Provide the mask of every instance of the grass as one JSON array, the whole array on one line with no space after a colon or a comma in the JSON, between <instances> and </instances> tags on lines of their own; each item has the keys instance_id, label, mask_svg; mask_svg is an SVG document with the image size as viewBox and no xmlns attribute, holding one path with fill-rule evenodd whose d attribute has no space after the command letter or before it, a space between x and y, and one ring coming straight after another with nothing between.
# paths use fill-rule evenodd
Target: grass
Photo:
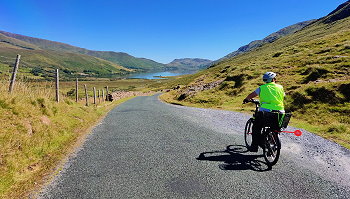
<instances>
[{"instance_id":1,"label":"grass","mask_svg":"<svg viewBox=\"0 0 350 199\"><path fill-rule=\"evenodd\" d=\"M348 118L350 113L350 19L346 18L331 24L316 23L294 34L282 38L270 44L265 45L248 53L240 55L219 63L213 67L194 75L190 75L159 85L159 89L170 89L171 91L160 97L167 102L189 106L221 109L246 112L254 108L241 103L245 97L263 83L261 79L262 74L268 71L275 71L278 75L278 83L284 86L287 95L285 101L286 109L293 112L292 125L308 130L328 139L332 140L350 149L350 122ZM199 91L183 99L178 97L189 91L189 87L194 88L199 85L213 82L223 80L221 84L215 88L209 90Z\"/></svg>"},{"instance_id":2,"label":"grass","mask_svg":"<svg viewBox=\"0 0 350 199\"><path fill-rule=\"evenodd\" d=\"M43 183L43 177L51 172L54 167L65 157L77 141L86 134L88 129L92 126L111 109L115 106L129 99L123 99L112 103L106 102L86 107L83 100L75 104L74 97L61 95L61 103L54 102L55 96L54 90L51 83L26 83L19 81L16 84L13 94L7 93L8 85L8 81L1 81L0 90L2 94L0 97L0 122L1 120L0 135L0 198L25 198L29 192L39 185ZM148 83L145 81L129 80L120 80L122 81L98 82L84 82L91 88L93 84L98 88L108 85L111 89L126 90L142 90ZM63 92L69 90L74 86L75 82L62 82L61 88Z\"/></svg>"}]
</instances>

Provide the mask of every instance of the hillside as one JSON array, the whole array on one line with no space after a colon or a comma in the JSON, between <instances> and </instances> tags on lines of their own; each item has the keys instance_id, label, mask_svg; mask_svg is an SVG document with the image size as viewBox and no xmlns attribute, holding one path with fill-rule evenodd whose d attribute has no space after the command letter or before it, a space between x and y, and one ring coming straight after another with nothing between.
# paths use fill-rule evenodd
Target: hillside
<instances>
[{"instance_id":1,"label":"hillside","mask_svg":"<svg viewBox=\"0 0 350 199\"><path fill-rule=\"evenodd\" d=\"M267 71L275 71L278 75L278 83L283 85L287 94L286 101L286 109L293 112L293 121L300 127L310 130L350 148L350 122L349 118L350 110L350 21L349 12L350 0L326 16L309 25L301 30L243 54L228 59L215 65L207 70L174 81L161 88L176 88L162 97L166 100L173 103L204 107L219 108L231 110L242 111L249 109L249 106L242 106L241 102L245 97L263 83L260 76Z\"/></svg>"},{"instance_id":2,"label":"hillside","mask_svg":"<svg viewBox=\"0 0 350 199\"><path fill-rule=\"evenodd\" d=\"M171 62L167 64L166 64L168 68L174 68L178 70L182 70L195 71L207 68L205 67L213 61L207 59L193 58L184 58L182 59L176 59Z\"/></svg>"},{"instance_id":3,"label":"hillside","mask_svg":"<svg viewBox=\"0 0 350 199\"><path fill-rule=\"evenodd\" d=\"M280 30L269 35L268 36L261 40L257 40L253 41L248 44L241 47L237 50L209 64L209 65L213 65L217 63L228 59L235 56L251 51L264 45L264 44L271 43L282 37L292 34L302 29L307 26L316 21L317 20L310 20L302 22L301 22L284 28Z\"/></svg>"},{"instance_id":4,"label":"hillside","mask_svg":"<svg viewBox=\"0 0 350 199\"><path fill-rule=\"evenodd\" d=\"M130 69L135 69L143 71L158 70L163 70L167 67L165 65L146 58L137 58L125 53L109 51L88 51L86 54L104 59L123 66Z\"/></svg>"},{"instance_id":5,"label":"hillside","mask_svg":"<svg viewBox=\"0 0 350 199\"><path fill-rule=\"evenodd\" d=\"M19 76L24 76L31 79L51 79L54 75L53 73L57 68L61 70L61 78L84 77L110 77L114 75L120 75L132 72L132 70L123 67L115 63L95 57L81 54L50 50L44 50L30 43L6 36L0 33L0 73L6 75L9 70L9 66L13 66L17 53L22 56L20 64Z\"/></svg>"},{"instance_id":6,"label":"hillside","mask_svg":"<svg viewBox=\"0 0 350 199\"><path fill-rule=\"evenodd\" d=\"M165 65L154 61L149 59L141 58L137 58L126 53L121 52L103 51L95 51L73 46L68 44L36 38L26 36L7 32L3 31L0 31L1 34L6 36L12 38L31 44L40 48L39 49L56 51L68 53L75 53L93 56L110 61L116 64L130 69L147 70L161 70L165 69Z\"/></svg>"}]
</instances>

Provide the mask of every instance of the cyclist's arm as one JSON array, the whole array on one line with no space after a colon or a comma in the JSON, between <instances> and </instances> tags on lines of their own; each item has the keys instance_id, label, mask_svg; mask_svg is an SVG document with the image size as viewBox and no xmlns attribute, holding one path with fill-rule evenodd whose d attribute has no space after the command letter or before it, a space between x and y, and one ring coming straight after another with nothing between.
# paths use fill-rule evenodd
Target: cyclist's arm
<instances>
[{"instance_id":1,"label":"cyclist's arm","mask_svg":"<svg viewBox=\"0 0 350 199\"><path fill-rule=\"evenodd\" d=\"M249 100L253 98L258 96L258 94L254 91L248 95L245 99L245 100Z\"/></svg>"}]
</instances>

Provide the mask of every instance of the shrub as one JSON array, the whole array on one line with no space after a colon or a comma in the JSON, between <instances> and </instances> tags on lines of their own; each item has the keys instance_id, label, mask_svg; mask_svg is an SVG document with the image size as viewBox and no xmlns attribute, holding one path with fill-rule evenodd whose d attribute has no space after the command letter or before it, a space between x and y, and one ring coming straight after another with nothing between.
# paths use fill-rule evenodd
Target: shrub
<instances>
[{"instance_id":1,"label":"shrub","mask_svg":"<svg viewBox=\"0 0 350 199\"><path fill-rule=\"evenodd\" d=\"M41 72L42 74L44 72L42 68L38 67L34 67L36 68L31 68L33 69L29 72L35 76L39 76Z\"/></svg>"},{"instance_id":2,"label":"shrub","mask_svg":"<svg viewBox=\"0 0 350 199\"><path fill-rule=\"evenodd\" d=\"M329 52L333 49L329 48L326 48L324 49L323 49L318 52L315 53L317 54L321 54Z\"/></svg>"},{"instance_id":3,"label":"shrub","mask_svg":"<svg viewBox=\"0 0 350 199\"><path fill-rule=\"evenodd\" d=\"M76 90L75 89L71 89L71 90L67 92L67 96L74 96L76 92Z\"/></svg>"},{"instance_id":4,"label":"shrub","mask_svg":"<svg viewBox=\"0 0 350 199\"><path fill-rule=\"evenodd\" d=\"M0 108L7 109L9 109L9 105L7 104L5 100L0 100Z\"/></svg>"},{"instance_id":5,"label":"shrub","mask_svg":"<svg viewBox=\"0 0 350 199\"><path fill-rule=\"evenodd\" d=\"M305 104L307 104L311 102L311 101L305 94L298 92L293 92L290 96L291 102L289 103L288 104L286 108L287 109L291 111L294 111L303 108Z\"/></svg>"},{"instance_id":6,"label":"shrub","mask_svg":"<svg viewBox=\"0 0 350 199\"><path fill-rule=\"evenodd\" d=\"M315 81L320 78L325 76L325 75L330 72L329 71L325 69L319 68L309 68L304 72L301 74L304 75L308 74L308 75L302 82L303 84L307 83L311 81Z\"/></svg>"},{"instance_id":7,"label":"shrub","mask_svg":"<svg viewBox=\"0 0 350 199\"><path fill-rule=\"evenodd\" d=\"M223 90L228 88L232 88L234 86L233 83L225 81L223 81L220 85L219 90Z\"/></svg>"},{"instance_id":8,"label":"shrub","mask_svg":"<svg viewBox=\"0 0 350 199\"><path fill-rule=\"evenodd\" d=\"M282 52L278 52L276 53L271 57L278 57L282 55L284 53Z\"/></svg>"},{"instance_id":9,"label":"shrub","mask_svg":"<svg viewBox=\"0 0 350 199\"><path fill-rule=\"evenodd\" d=\"M312 97L313 102L314 101L318 101L320 102L332 104L339 103L340 99L336 97L336 93L335 92L324 87L319 87L321 88L310 88L306 89L307 94Z\"/></svg>"},{"instance_id":10,"label":"shrub","mask_svg":"<svg viewBox=\"0 0 350 199\"><path fill-rule=\"evenodd\" d=\"M339 124L333 124L331 125L327 128L327 132L332 133L342 133L347 132L347 129L345 125Z\"/></svg>"},{"instance_id":11,"label":"shrub","mask_svg":"<svg viewBox=\"0 0 350 199\"><path fill-rule=\"evenodd\" d=\"M350 83L348 84L341 84L338 89L340 92L341 93L344 95L345 99L345 101L349 102L350 100Z\"/></svg>"},{"instance_id":12,"label":"shrub","mask_svg":"<svg viewBox=\"0 0 350 199\"><path fill-rule=\"evenodd\" d=\"M235 83L234 88L238 88L242 86L246 75L242 74L234 76L227 76L225 80L223 81L234 81Z\"/></svg>"},{"instance_id":13,"label":"shrub","mask_svg":"<svg viewBox=\"0 0 350 199\"><path fill-rule=\"evenodd\" d=\"M37 104L38 104L43 114L49 116L51 115L48 109L46 100L44 99L46 98L38 98L37 100Z\"/></svg>"},{"instance_id":14,"label":"shrub","mask_svg":"<svg viewBox=\"0 0 350 199\"><path fill-rule=\"evenodd\" d=\"M177 97L177 100L181 101L187 98L188 96L188 94L184 93L182 93L182 95L181 93L179 97Z\"/></svg>"}]
</instances>

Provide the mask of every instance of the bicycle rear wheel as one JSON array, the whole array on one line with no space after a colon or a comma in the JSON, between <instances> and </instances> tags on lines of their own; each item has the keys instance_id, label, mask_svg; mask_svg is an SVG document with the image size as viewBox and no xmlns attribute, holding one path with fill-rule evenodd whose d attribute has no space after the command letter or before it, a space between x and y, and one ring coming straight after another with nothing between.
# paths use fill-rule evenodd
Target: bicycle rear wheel
<instances>
[{"instance_id":1,"label":"bicycle rear wheel","mask_svg":"<svg viewBox=\"0 0 350 199\"><path fill-rule=\"evenodd\" d=\"M244 139L245 137L245 143L248 150L251 148L252 142L252 132L253 120L251 117L247 122L245 128Z\"/></svg>"},{"instance_id":2,"label":"bicycle rear wheel","mask_svg":"<svg viewBox=\"0 0 350 199\"><path fill-rule=\"evenodd\" d=\"M278 137L278 133L274 132L273 132L268 128L264 134L264 143L263 152L264 158L268 165L271 166L275 165L277 162L279 158L280 154L281 145L280 141Z\"/></svg>"}]
</instances>

